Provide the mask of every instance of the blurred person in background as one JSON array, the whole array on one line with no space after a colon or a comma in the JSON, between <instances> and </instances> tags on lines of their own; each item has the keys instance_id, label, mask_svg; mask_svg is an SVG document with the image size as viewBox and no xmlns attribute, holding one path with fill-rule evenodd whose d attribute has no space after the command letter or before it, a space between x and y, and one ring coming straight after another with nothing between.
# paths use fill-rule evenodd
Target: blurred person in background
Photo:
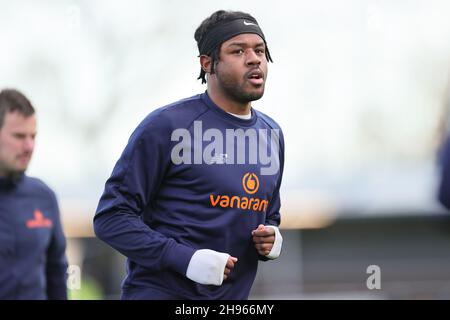
<instances>
[{"instance_id":1,"label":"blurred person in background","mask_svg":"<svg viewBox=\"0 0 450 320\"><path fill-rule=\"evenodd\" d=\"M440 176L438 192L438 199L441 204L450 211L450 137L447 137L443 143L439 151L438 160L438 164L440 168Z\"/></svg>"},{"instance_id":2,"label":"blurred person in background","mask_svg":"<svg viewBox=\"0 0 450 320\"><path fill-rule=\"evenodd\" d=\"M11 89L6 89L0 92L0 299L67 299L66 280L67 263L65 253L66 243L60 221L58 205L54 192L44 183L39 179L30 177L25 174L34 150L36 133L36 120L35 111L29 100L19 91Z\"/></svg>"},{"instance_id":3,"label":"blurred person in background","mask_svg":"<svg viewBox=\"0 0 450 320\"><path fill-rule=\"evenodd\" d=\"M441 204L445 207L450 210L450 132L449 128L450 112L450 75L449 78L446 93L444 100L443 112L442 112L440 124L438 128L438 166L440 170L439 182L438 191L438 199Z\"/></svg>"},{"instance_id":4,"label":"blurred person in background","mask_svg":"<svg viewBox=\"0 0 450 320\"><path fill-rule=\"evenodd\" d=\"M255 18L246 13L220 10L204 20L195 32L201 68L199 79L208 84L206 92L162 107L149 114L132 134L106 185L94 218L94 229L97 236L127 257L127 275L122 285L122 299L247 299L257 271L258 262L277 258L281 253L282 237L278 229L280 221L280 190L284 160L284 144L281 130L277 123L266 115L252 108L251 102L263 96L267 74L267 64L271 59L264 35ZM240 137L244 139L244 144L232 144ZM271 154L270 159L264 158L262 154Z\"/></svg>"}]
</instances>

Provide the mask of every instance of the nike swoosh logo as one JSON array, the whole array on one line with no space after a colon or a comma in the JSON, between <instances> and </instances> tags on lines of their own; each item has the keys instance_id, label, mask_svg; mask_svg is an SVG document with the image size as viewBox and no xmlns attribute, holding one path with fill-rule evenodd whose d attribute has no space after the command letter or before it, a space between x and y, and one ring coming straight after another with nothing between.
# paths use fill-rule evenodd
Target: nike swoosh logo
<instances>
[{"instance_id":1,"label":"nike swoosh logo","mask_svg":"<svg viewBox=\"0 0 450 320\"><path fill-rule=\"evenodd\" d=\"M256 24L251 22L248 22L244 20L243 23L244 21L244 25L255 25L256 27Z\"/></svg>"}]
</instances>

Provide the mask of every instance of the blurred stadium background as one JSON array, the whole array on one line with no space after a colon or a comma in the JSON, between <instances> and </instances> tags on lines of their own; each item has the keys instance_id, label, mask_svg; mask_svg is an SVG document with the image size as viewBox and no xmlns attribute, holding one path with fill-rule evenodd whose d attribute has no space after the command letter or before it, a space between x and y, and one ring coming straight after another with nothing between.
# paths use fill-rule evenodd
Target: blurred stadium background
<instances>
[{"instance_id":1,"label":"blurred stadium background","mask_svg":"<svg viewBox=\"0 0 450 320\"><path fill-rule=\"evenodd\" d=\"M450 97L450 2L431 0L362 0L285 1L275 4L271 1L132 0L128 1L80 0L0 1L0 88L14 87L24 92L37 108L39 125L38 143L29 173L46 181L57 192L67 237L69 262L81 268L82 289L70 292L73 299L118 299L124 272L124 258L92 235L92 220L103 186L133 129L152 109L206 90L196 79L199 71L196 46L193 37L194 30L206 16L219 9L243 10L252 13L262 26L275 62L270 67L265 97L253 105L271 116L283 127L286 141L286 163L282 195L283 254L277 261L262 263L251 294L253 299L450 299L450 215L435 201L439 174L436 158L439 146L448 131ZM369 265L378 265L381 270L381 290L369 290L366 285Z\"/></svg>"}]
</instances>

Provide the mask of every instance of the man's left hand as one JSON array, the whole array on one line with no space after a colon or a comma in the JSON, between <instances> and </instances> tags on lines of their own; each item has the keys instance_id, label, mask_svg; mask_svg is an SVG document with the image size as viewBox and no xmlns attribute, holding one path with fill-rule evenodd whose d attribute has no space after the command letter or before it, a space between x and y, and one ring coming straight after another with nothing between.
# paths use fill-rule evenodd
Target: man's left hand
<instances>
[{"instance_id":1,"label":"man's left hand","mask_svg":"<svg viewBox=\"0 0 450 320\"><path fill-rule=\"evenodd\" d=\"M275 233L274 229L269 227L265 227L264 225L260 224L257 229L256 229L252 231L253 240L256 249L259 254L264 256L268 255L271 251L275 241Z\"/></svg>"}]
</instances>

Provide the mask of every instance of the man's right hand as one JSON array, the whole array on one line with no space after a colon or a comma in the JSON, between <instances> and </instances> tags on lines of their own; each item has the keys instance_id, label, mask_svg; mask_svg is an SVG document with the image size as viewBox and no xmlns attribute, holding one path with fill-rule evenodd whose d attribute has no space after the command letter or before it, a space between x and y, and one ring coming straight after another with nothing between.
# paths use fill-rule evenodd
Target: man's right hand
<instances>
[{"instance_id":1,"label":"man's right hand","mask_svg":"<svg viewBox=\"0 0 450 320\"><path fill-rule=\"evenodd\" d=\"M221 286L224 279L228 278L237 261L238 258L232 257L228 254L208 249L200 249L195 252L191 258L186 273L186 277L200 284Z\"/></svg>"}]
</instances>

